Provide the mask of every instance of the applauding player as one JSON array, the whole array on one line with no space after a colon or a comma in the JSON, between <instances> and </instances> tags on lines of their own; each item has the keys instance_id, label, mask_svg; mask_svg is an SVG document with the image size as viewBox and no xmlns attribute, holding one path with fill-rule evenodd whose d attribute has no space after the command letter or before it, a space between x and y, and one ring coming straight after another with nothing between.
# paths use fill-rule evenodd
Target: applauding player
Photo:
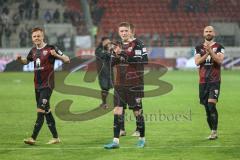
<instances>
[{"instance_id":1,"label":"applauding player","mask_svg":"<svg viewBox=\"0 0 240 160\"><path fill-rule=\"evenodd\" d=\"M199 94L200 102L205 108L207 117L207 121L211 132L210 136L207 138L210 140L214 140L218 138L217 134L218 120L218 114L216 106L218 99L220 91L221 73L221 63L223 62L224 56L224 47L220 44L214 41L215 32L213 27L212 26L208 26L204 28L204 32L203 34L205 39L204 43L198 46L196 46L195 51L195 63L200 66L199 69Z\"/></svg>"}]
</instances>

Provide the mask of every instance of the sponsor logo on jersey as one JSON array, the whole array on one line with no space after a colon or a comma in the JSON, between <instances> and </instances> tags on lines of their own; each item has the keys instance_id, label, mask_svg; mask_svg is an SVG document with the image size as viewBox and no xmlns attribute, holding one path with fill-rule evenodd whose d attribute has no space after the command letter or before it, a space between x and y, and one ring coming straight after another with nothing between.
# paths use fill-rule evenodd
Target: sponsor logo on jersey
<instances>
[{"instance_id":1,"label":"sponsor logo on jersey","mask_svg":"<svg viewBox=\"0 0 240 160\"><path fill-rule=\"evenodd\" d=\"M47 50L44 50L43 53L44 56L46 56L48 52Z\"/></svg>"},{"instance_id":2,"label":"sponsor logo on jersey","mask_svg":"<svg viewBox=\"0 0 240 160\"><path fill-rule=\"evenodd\" d=\"M133 48L134 47L130 47L126 50L129 52L131 52Z\"/></svg>"},{"instance_id":3,"label":"sponsor logo on jersey","mask_svg":"<svg viewBox=\"0 0 240 160\"><path fill-rule=\"evenodd\" d=\"M141 55L141 50L135 50L135 55Z\"/></svg>"},{"instance_id":4,"label":"sponsor logo on jersey","mask_svg":"<svg viewBox=\"0 0 240 160\"><path fill-rule=\"evenodd\" d=\"M215 46L213 49L213 52L216 52L217 50L217 48Z\"/></svg>"}]
</instances>

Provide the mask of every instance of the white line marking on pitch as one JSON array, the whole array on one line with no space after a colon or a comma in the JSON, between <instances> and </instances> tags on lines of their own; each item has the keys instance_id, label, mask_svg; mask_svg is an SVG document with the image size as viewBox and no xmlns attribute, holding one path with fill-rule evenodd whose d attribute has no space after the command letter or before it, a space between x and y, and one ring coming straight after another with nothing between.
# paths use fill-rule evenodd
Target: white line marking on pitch
<instances>
[{"instance_id":1,"label":"white line marking on pitch","mask_svg":"<svg viewBox=\"0 0 240 160\"><path fill-rule=\"evenodd\" d=\"M0 148L0 150L73 150L90 149L103 149L103 147L98 146L100 147L95 146L97 147L92 147L88 146L88 147L86 146L80 147L60 148L48 148L42 147L40 148L36 146L36 148L33 148L34 146L31 148ZM165 149L174 148L239 148L240 146L240 145L235 145L231 146L168 146L152 147L145 147L145 149L155 150L160 149L162 149L167 148ZM137 147L120 147L120 149L137 149Z\"/></svg>"}]
</instances>

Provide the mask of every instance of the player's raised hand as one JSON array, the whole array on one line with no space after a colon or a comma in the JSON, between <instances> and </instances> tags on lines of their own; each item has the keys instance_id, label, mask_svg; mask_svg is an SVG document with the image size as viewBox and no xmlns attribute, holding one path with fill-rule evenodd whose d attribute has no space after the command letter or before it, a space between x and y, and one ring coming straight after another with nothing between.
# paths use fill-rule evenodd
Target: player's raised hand
<instances>
[{"instance_id":1,"label":"player's raised hand","mask_svg":"<svg viewBox=\"0 0 240 160\"><path fill-rule=\"evenodd\" d=\"M118 56L120 54L122 50L121 50L120 46L116 45L118 46L115 46L113 50L114 50L114 51Z\"/></svg>"},{"instance_id":2,"label":"player's raised hand","mask_svg":"<svg viewBox=\"0 0 240 160\"><path fill-rule=\"evenodd\" d=\"M28 64L28 60L26 58L22 58L21 55L17 55L16 57L16 61L21 62L19 63L26 65L24 64Z\"/></svg>"},{"instance_id":3,"label":"player's raised hand","mask_svg":"<svg viewBox=\"0 0 240 160\"><path fill-rule=\"evenodd\" d=\"M21 55L17 55L16 58L17 61L21 61L22 58Z\"/></svg>"}]
</instances>

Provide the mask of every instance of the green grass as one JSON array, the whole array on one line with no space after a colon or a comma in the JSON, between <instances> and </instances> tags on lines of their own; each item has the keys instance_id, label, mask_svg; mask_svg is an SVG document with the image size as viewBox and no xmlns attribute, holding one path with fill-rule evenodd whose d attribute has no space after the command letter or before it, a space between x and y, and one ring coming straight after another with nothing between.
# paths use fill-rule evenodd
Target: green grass
<instances>
[{"instance_id":1,"label":"green grass","mask_svg":"<svg viewBox=\"0 0 240 160\"><path fill-rule=\"evenodd\" d=\"M64 121L55 116L58 130L62 143L51 146L44 144L52 137L45 123L39 135L37 145L33 146L28 146L23 143L23 139L30 136L36 116L36 111L33 84L33 73L0 73L0 132L0 160L25 160L46 159L51 160L82 159L93 160L91 159L103 160L110 159L139 160L154 159L158 160L162 159L173 160L215 160L224 159L231 160L240 158L240 131L239 126L240 122L239 101L240 80L239 71L223 71L222 76L221 94L218 105L219 117L219 139L215 141L204 140L210 132L205 121L205 113L204 108L200 106L198 98L198 76L197 72L187 71L170 71L160 78L160 79L172 84L173 88L171 92L160 96L144 99L144 112L147 116L146 129L146 134L147 146L143 149L137 149L135 146L137 139L130 136L135 127L134 117L130 120L131 111L128 111L128 122L126 122L127 136L120 138L121 148L114 150L104 150L102 146L112 140L112 125L113 117L111 112L95 119L87 121ZM94 108L100 103L99 99L84 97L86 96L66 95L55 91L52 96L51 103L52 109L60 101L66 99L70 99L74 101L70 110L75 113L84 112ZM83 73L79 72L69 76L66 80L67 84L82 86L98 89L98 82L90 83L83 82ZM150 89L154 87L150 86L145 89ZM175 119L171 118L175 115Z\"/></svg>"}]
</instances>

